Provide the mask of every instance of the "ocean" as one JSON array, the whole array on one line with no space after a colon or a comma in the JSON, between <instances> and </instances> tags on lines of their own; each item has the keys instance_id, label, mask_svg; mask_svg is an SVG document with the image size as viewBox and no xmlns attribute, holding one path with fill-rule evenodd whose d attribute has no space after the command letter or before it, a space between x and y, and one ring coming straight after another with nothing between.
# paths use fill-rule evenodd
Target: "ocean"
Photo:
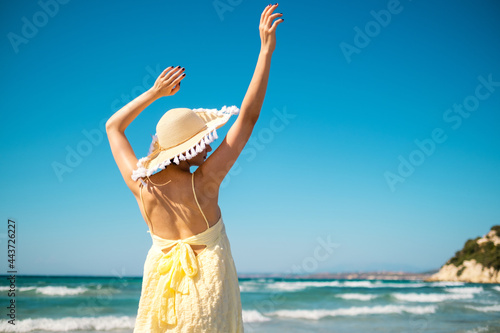
<instances>
[{"instance_id":1,"label":"ocean","mask_svg":"<svg viewBox=\"0 0 500 333\"><path fill-rule=\"evenodd\" d=\"M413 281L361 280L303 280L275 278L240 278L240 284L245 332L466 332L470 333L489 332L500 332L500 285ZM4 276L0 288L0 298L3 311L0 323L0 332L132 332L141 289L141 278L95 277L34 277L18 276L16 283L16 326L9 324L7 316L10 299L8 295L8 282Z\"/></svg>"}]
</instances>

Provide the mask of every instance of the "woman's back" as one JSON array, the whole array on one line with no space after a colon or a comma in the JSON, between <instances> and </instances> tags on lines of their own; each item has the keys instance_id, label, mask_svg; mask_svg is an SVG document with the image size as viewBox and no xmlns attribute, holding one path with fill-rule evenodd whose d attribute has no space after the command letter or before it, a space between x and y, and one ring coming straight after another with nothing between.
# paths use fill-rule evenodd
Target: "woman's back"
<instances>
[{"instance_id":1,"label":"woman's back","mask_svg":"<svg viewBox=\"0 0 500 333\"><path fill-rule=\"evenodd\" d=\"M165 330L175 332L197 332L201 329L205 332L243 332L241 301L237 275L222 216L211 226L201 208L196 204L198 213L203 218L204 230L179 239L167 238L151 233L153 243L148 253L144 267L142 289L134 332L164 332ZM190 223L189 218L195 215L190 207L185 207L182 200L189 196L183 190L179 190L176 197L165 207L159 203L158 215L170 213L174 220L189 226L196 223ZM191 192L194 203L198 202L198 197L195 192ZM193 191L195 175L191 175L191 191ZM180 227L178 233L186 233L186 228ZM182 184L182 179L180 183L171 182L167 185ZM166 191L160 191L161 196L167 195ZM151 193L151 201L156 200Z\"/></svg>"},{"instance_id":2,"label":"woman's back","mask_svg":"<svg viewBox=\"0 0 500 333\"><path fill-rule=\"evenodd\" d=\"M182 172L175 170L169 170L167 169L150 177L151 181L146 180L148 186L142 186L142 192L138 199L138 203L141 208L141 212L145 220L149 225L151 233L165 239L184 239L202 232L209 226L215 225L221 216L221 212L217 202L219 195L210 195L203 186L203 179L196 173ZM208 226L205 220L205 216L208 222ZM162 186L152 185L157 184Z\"/></svg>"}]
</instances>

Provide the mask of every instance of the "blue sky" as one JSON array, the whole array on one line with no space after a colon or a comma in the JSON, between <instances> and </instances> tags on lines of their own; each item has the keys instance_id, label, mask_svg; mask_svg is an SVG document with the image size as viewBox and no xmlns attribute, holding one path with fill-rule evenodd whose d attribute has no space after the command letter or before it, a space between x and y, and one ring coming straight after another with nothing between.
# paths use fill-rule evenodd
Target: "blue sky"
<instances>
[{"instance_id":1,"label":"blue sky","mask_svg":"<svg viewBox=\"0 0 500 333\"><path fill-rule=\"evenodd\" d=\"M223 185L220 203L238 272L334 272L384 270L424 271L438 268L469 239L485 234L494 224L500 224L500 47L500 5L495 1L403 1L280 1L279 11L284 13L285 22L279 26L266 99L252 139ZM67 1L63 3L45 0L2 2L0 14L2 42L1 121L2 162L0 166L2 227L1 240L5 247L8 217L17 221L17 269L22 274L140 275L151 240L133 195L127 190L112 156L101 124L128 101L150 87L161 70L170 65L184 65L187 75L178 94L155 102L132 123L126 133L138 157L146 155L156 122L169 108L240 106L255 67L260 45L258 22L266 2L252 1L177 1ZM63 174L54 171L54 165L65 166Z\"/></svg>"}]
</instances>

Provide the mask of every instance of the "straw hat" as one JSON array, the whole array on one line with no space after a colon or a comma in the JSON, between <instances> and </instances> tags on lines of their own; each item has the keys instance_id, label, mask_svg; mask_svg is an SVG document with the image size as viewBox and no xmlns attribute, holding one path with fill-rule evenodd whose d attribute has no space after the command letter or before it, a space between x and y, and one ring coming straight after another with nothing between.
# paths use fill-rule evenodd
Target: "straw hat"
<instances>
[{"instance_id":1,"label":"straw hat","mask_svg":"<svg viewBox=\"0 0 500 333\"><path fill-rule=\"evenodd\" d=\"M149 151L148 156L139 159L136 170L134 170L131 177L135 181L140 178L147 177L173 163L178 164L184 160L188 160L204 150L205 146L213 142L217 137L216 129L222 127L229 119L234 114L238 114L239 110L236 106L232 106L228 107L224 106L221 110L200 108L196 109L182 108L175 108L166 112L159 121L156 127L156 133L153 138Z\"/></svg>"}]
</instances>

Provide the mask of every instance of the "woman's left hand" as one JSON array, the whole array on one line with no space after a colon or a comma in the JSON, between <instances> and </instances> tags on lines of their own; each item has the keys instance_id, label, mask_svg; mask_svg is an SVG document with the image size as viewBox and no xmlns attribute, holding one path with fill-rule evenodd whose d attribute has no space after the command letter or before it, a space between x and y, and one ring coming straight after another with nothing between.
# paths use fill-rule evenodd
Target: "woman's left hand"
<instances>
[{"instance_id":1,"label":"woman's left hand","mask_svg":"<svg viewBox=\"0 0 500 333\"><path fill-rule=\"evenodd\" d=\"M273 11L278 7L278 3L267 6L262 13L259 27L261 40L261 50L273 52L275 48L276 44L276 30L278 25L282 23L285 20L281 18L284 15L281 13L277 13L273 14ZM275 21L273 20L278 19Z\"/></svg>"},{"instance_id":2,"label":"woman's left hand","mask_svg":"<svg viewBox=\"0 0 500 333\"><path fill-rule=\"evenodd\" d=\"M175 94L180 90L180 86L181 80L185 78L186 74L184 72L185 68L179 66L175 67L171 66L165 69L160 75L155 82L151 90L159 97L170 96Z\"/></svg>"}]
</instances>

